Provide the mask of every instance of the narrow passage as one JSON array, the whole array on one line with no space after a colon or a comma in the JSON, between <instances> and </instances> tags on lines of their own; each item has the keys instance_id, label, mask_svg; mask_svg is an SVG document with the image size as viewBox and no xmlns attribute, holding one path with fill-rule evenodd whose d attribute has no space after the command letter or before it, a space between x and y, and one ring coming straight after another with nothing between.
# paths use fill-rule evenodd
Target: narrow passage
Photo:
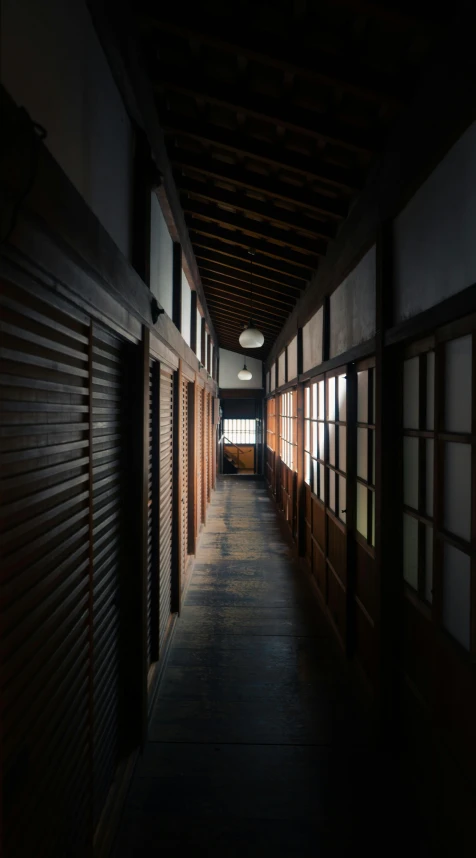
<instances>
[{"instance_id":1,"label":"narrow passage","mask_svg":"<svg viewBox=\"0 0 476 858\"><path fill-rule=\"evenodd\" d=\"M412 854L429 855L419 837L400 783L390 761L375 749L369 720L350 680L347 666L321 613L307 576L295 568L289 547L280 530L277 514L262 482L233 477L219 479L201 537L194 571L173 642L143 756L138 763L122 820L114 858L188 855L192 858L246 858L260 856L308 858L349 854L397 855L410 837Z\"/></svg>"}]
</instances>

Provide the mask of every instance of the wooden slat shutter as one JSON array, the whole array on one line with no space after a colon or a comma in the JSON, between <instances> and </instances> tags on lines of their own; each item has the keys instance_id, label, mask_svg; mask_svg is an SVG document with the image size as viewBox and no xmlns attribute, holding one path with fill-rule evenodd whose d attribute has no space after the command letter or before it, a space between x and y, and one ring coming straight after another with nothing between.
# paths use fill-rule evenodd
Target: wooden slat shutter
<instances>
[{"instance_id":1,"label":"wooden slat shutter","mask_svg":"<svg viewBox=\"0 0 476 858\"><path fill-rule=\"evenodd\" d=\"M89 326L17 286L0 281L0 377L1 555L2 621L0 630L3 775L3 855L82 856L88 852L90 770L89 719L90 715L88 621L89 597L89 417L88 360Z\"/></svg>"},{"instance_id":2,"label":"wooden slat shutter","mask_svg":"<svg viewBox=\"0 0 476 858\"><path fill-rule=\"evenodd\" d=\"M94 612L93 630L94 670L94 823L97 824L115 775L120 756L120 704L121 590L122 532L127 520L124 509L127 495L127 452L124 415L127 410L124 370L123 344L121 340L94 326L92 357L92 419L93 441L92 455L93 477L92 483Z\"/></svg>"},{"instance_id":3,"label":"wooden slat shutter","mask_svg":"<svg viewBox=\"0 0 476 858\"><path fill-rule=\"evenodd\" d=\"M188 556L188 450L188 381L183 380L181 392L182 400L181 453L182 475L182 481L181 508L180 512L181 518L181 552L182 588L185 582L185 573Z\"/></svg>"},{"instance_id":4,"label":"wooden slat shutter","mask_svg":"<svg viewBox=\"0 0 476 858\"><path fill-rule=\"evenodd\" d=\"M158 495L160 499L159 519L160 523L159 552L160 585L159 598L160 613L159 628L159 654L162 655L162 651L166 638L171 612L172 560L172 527L173 505L173 372L162 366L160 372L160 466Z\"/></svg>"},{"instance_id":5,"label":"wooden slat shutter","mask_svg":"<svg viewBox=\"0 0 476 858\"><path fill-rule=\"evenodd\" d=\"M196 462L197 480L196 484L197 504L197 535L198 535L202 519L202 490L203 468L202 461L203 457L202 452L202 416L203 408L202 404L203 396L201 387L197 387L196 396Z\"/></svg>"},{"instance_id":6,"label":"wooden slat shutter","mask_svg":"<svg viewBox=\"0 0 476 858\"><path fill-rule=\"evenodd\" d=\"M159 628L159 460L158 456L159 434L159 394L160 374L159 365L155 360L150 360L149 381L149 454L148 477L148 523L147 546L147 655L149 668L158 659Z\"/></svg>"}]
</instances>

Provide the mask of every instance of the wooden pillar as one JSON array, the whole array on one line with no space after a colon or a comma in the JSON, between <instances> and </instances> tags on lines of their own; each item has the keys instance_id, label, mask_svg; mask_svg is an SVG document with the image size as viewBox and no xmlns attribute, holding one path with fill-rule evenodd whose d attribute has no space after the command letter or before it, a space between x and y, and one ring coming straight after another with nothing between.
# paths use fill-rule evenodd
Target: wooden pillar
<instances>
[{"instance_id":1,"label":"wooden pillar","mask_svg":"<svg viewBox=\"0 0 476 858\"><path fill-rule=\"evenodd\" d=\"M181 245L176 241L173 246L173 286L172 309L172 320L180 332L182 329L182 252Z\"/></svg>"},{"instance_id":2,"label":"wooden pillar","mask_svg":"<svg viewBox=\"0 0 476 858\"><path fill-rule=\"evenodd\" d=\"M402 627L403 615L402 536L401 458L400 426L401 422L401 365L397 348L385 348L385 332L392 324L393 291L392 223L386 223L381 227L377 236L376 333L376 535L375 554L378 610L376 620L378 655L377 703L381 738L396 745L400 722Z\"/></svg>"},{"instance_id":3,"label":"wooden pillar","mask_svg":"<svg viewBox=\"0 0 476 858\"><path fill-rule=\"evenodd\" d=\"M190 345L192 350L196 355L197 351L197 294L195 290L191 290L191 314L190 337Z\"/></svg>"}]
</instances>

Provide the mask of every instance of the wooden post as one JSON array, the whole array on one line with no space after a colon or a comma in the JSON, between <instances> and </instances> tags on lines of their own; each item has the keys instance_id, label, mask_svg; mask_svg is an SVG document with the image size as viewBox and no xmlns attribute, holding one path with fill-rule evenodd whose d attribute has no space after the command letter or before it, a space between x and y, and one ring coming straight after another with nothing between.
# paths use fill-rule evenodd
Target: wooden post
<instances>
[{"instance_id":1,"label":"wooden post","mask_svg":"<svg viewBox=\"0 0 476 858\"><path fill-rule=\"evenodd\" d=\"M192 350L196 355L197 351L197 293L194 289L191 292L191 313L190 336L190 346Z\"/></svg>"},{"instance_id":2,"label":"wooden post","mask_svg":"<svg viewBox=\"0 0 476 858\"><path fill-rule=\"evenodd\" d=\"M381 738L385 741L387 736L395 747L399 734L401 691L401 669L403 588L402 561L401 439L400 435L401 413L401 370L396 349L384 347L385 331L392 323L393 289L392 228L389 222L381 227L377 236L376 331L376 474L376 527L375 554L378 607L376 621L378 656L377 704Z\"/></svg>"},{"instance_id":3,"label":"wooden post","mask_svg":"<svg viewBox=\"0 0 476 858\"><path fill-rule=\"evenodd\" d=\"M172 308L172 320L179 331L182 331L182 254L181 245L176 241L173 246L173 285Z\"/></svg>"}]
</instances>

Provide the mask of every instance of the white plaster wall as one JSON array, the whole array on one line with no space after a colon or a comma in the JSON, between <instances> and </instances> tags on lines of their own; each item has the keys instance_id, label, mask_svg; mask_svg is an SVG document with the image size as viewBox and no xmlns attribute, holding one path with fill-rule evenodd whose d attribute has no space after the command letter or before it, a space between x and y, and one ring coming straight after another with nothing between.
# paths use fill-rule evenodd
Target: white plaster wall
<instances>
[{"instance_id":1,"label":"white plaster wall","mask_svg":"<svg viewBox=\"0 0 476 858\"><path fill-rule=\"evenodd\" d=\"M287 348L288 360L288 381L291 381L298 376L298 364L297 341L297 336L295 336L292 341L288 344Z\"/></svg>"},{"instance_id":2,"label":"white plaster wall","mask_svg":"<svg viewBox=\"0 0 476 858\"><path fill-rule=\"evenodd\" d=\"M199 361L203 362L203 358L201 352L201 333L202 317L200 313L199 309L197 309L197 343L196 354Z\"/></svg>"},{"instance_id":3,"label":"white plaster wall","mask_svg":"<svg viewBox=\"0 0 476 858\"><path fill-rule=\"evenodd\" d=\"M150 285L151 290L169 317L172 318L173 306L173 243L156 194L151 195L151 230Z\"/></svg>"},{"instance_id":4,"label":"white plaster wall","mask_svg":"<svg viewBox=\"0 0 476 858\"><path fill-rule=\"evenodd\" d=\"M370 339L375 335L376 255L374 245L330 297L330 358L337 356L353 347Z\"/></svg>"},{"instance_id":5,"label":"white plaster wall","mask_svg":"<svg viewBox=\"0 0 476 858\"><path fill-rule=\"evenodd\" d=\"M323 347L323 308L321 307L307 323L303 327L303 372L312 369L322 363Z\"/></svg>"},{"instance_id":6,"label":"white plaster wall","mask_svg":"<svg viewBox=\"0 0 476 858\"><path fill-rule=\"evenodd\" d=\"M395 322L411 317L453 295L476 282L476 122L474 122L452 148L396 219L394 234L395 272Z\"/></svg>"},{"instance_id":7,"label":"white plaster wall","mask_svg":"<svg viewBox=\"0 0 476 858\"><path fill-rule=\"evenodd\" d=\"M181 280L182 292L181 321L181 330L182 336L186 343L190 346L191 338L191 289L187 278L184 271L182 269L182 276Z\"/></svg>"},{"instance_id":8,"label":"white plaster wall","mask_svg":"<svg viewBox=\"0 0 476 858\"><path fill-rule=\"evenodd\" d=\"M219 352L220 366L220 388L262 388L262 361L251 357L244 357L244 355L228 350L220 348ZM252 378L249 382L238 379L237 374L243 367L244 362L246 362L247 367L252 373Z\"/></svg>"},{"instance_id":9,"label":"white plaster wall","mask_svg":"<svg viewBox=\"0 0 476 858\"><path fill-rule=\"evenodd\" d=\"M26 108L32 118L47 129L46 146L126 257L130 258L131 238L133 135L129 119L96 34L84 0L2 0L1 8L0 47L2 83L17 104Z\"/></svg>"},{"instance_id":10,"label":"white plaster wall","mask_svg":"<svg viewBox=\"0 0 476 858\"><path fill-rule=\"evenodd\" d=\"M286 354L285 350L278 356L278 386L285 384L286 380L285 368Z\"/></svg>"}]
</instances>

